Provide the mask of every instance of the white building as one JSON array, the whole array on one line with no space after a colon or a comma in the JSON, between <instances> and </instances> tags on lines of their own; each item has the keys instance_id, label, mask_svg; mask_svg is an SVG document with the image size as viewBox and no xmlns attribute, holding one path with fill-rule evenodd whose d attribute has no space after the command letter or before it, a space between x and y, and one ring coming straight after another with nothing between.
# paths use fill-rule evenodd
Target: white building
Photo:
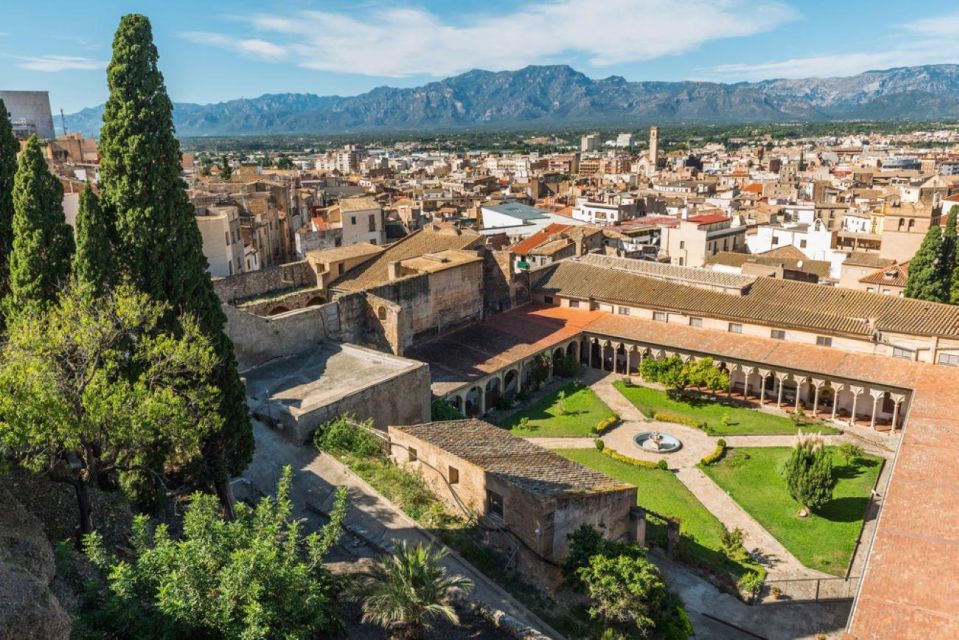
<instances>
[{"instance_id":1,"label":"white building","mask_svg":"<svg viewBox=\"0 0 959 640\"><path fill-rule=\"evenodd\" d=\"M848 252L839 251L832 248L833 242L833 234L821 220L813 220L811 224L802 222L788 222L758 226L755 234L747 236L746 243L750 253L759 254L781 247L790 245L798 249L811 260L830 262L830 277L837 280L840 276L842 263L848 256Z\"/></svg>"},{"instance_id":2,"label":"white building","mask_svg":"<svg viewBox=\"0 0 959 640\"><path fill-rule=\"evenodd\" d=\"M202 250L208 262L208 272L214 277L224 277L245 271L244 243L241 235L239 213L237 206L211 206L197 209L195 219L202 237Z\"/></svg>"},{"instance_id":3,"label":"white building","mask_svg":"<svg viewBox=\"0 0 959 640\"><path fill-rule=\"evenodd\" d=\"M586 223L602 225L617 224L635 217L637 209L635 201L630 198L621 198L618 203L613 203L590 201L585 198L578 198L572 213L574 219Z\"/></svg>"},{"instance_id":4,"label":"white building","mask_svg":"<svg viewBox=\"0 0 959 640\"><path fill-rule=\"evenodd\" d=\"M601 143L600 135L597 133L593 133L581 137L581 143L580 148L581 152L593 152L600 149Z\"/></svg>"}]
</instances>

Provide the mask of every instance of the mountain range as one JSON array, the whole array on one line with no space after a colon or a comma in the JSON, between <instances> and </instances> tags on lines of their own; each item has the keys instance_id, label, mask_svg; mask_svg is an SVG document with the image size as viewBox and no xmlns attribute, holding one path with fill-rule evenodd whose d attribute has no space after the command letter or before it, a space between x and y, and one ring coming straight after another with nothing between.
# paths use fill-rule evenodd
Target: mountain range
<instances>
[{"instance_id":1,"label":"mountain range","mask_svg":"<svg viewBox=\"0 0 959 640\"><path fill-rule=\"evenodd\" d=\"M857 120L914 120L959 119L959 65L943 64L876 70L849 77L770 80L738 83L629 81L617 75L595 80L567 66L530 66L519 70L496 72L476 70L414 88L380 87L353 97L293 93L271 94L212 104L175 103L174 120L179 137L267 134L314 134L359 132L529 128L547 126L604 126L650 124L702 124ZM69 130L97 136L104 111L102 105L65 116Z\"/></svg>"}]
</instances>

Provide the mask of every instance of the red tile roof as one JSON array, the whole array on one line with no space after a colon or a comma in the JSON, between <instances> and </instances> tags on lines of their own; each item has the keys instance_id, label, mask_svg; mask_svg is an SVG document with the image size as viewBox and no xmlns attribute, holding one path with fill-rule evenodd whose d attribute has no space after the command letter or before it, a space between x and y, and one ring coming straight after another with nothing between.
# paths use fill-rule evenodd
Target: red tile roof
<instances>
[{"instance_id":1,"label":"red tile roof","mask_svg":"<svg viewBox=\"0 0 959 640\"><path fill-rule=\"evenodd\" d=\"M730 219L729 216L722 214L705 214L701 215L688 217L688 221L698 224L709 224L726 221Z\"/></svg>"},{"instance_id":2,"label":"red tile roof","mask_svg":"<svg viewBox=\"0 0 959 640\"><path fill-rule=\"evenodd\" d=\"M532 235L518 243L512 248L512 252L517 255L526 255L531 251L551 238L554 234L561 233L571 228L573 226L556 223L552 223L540 231Z\"/></svg>"}]
</instances>

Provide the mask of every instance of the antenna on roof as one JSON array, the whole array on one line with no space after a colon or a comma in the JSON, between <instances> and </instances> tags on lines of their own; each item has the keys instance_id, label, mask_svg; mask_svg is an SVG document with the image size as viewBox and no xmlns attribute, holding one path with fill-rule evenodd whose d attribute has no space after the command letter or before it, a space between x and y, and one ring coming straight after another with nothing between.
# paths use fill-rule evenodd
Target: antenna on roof
<instances>
[{"instance_id":1,"label":"antenna on roof","mask_svg":"<svg viewBox=\"0 0 959 640\"><path fill-rule=\"evenodd\" d=\"M61 120L61 124L63 132L63 135L66 136L67 134L67 130L65 122L65 117L63 108L60 109Z\"/></svg>"}]
</instances>

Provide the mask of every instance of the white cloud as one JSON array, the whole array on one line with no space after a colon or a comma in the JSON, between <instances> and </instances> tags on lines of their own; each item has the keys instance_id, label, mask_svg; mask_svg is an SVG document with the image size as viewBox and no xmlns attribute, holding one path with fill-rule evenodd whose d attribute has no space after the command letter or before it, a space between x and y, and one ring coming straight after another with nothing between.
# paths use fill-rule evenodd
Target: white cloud
<instances>
[{"instance_id":1,"label":"white cloud","mask_svg":"<svg viewBox=\"0 0 959 640\"><path fill-rule=\"evenodd\" d=\"M283 47L259 38L235 38L212 32L194 31L177 34L182 38L195 43L211 45L230 50L258 59L273 60L283 58L287 52Z\"/></svg>"},{"instance_id":2,"label":"white cloud","mask_svg":"<svg viewBox=\"0 0 959 640\"><path fill-rule=\"evenodd\" d=\"M288 16L256 15L247 21L267 39L239 40L219 34L181 34L189 40L235 50L244 50L240 43L249 43L247 53L266 58L288 57L304 67L321 70L395 77L414 75L446 76L475 68L507 69L552 62L574 55L584 55L593 66L606 66L684 53L713 40L746 36L768 30L798 17L796 11L777 0L559 0L528 4L506 14L473 16L456 24L424 9L366 7L349 12L307 11Z\"/></svg>"},{"instance_id":3,"label":"white cloud","mask_svg":"<svg viewBox=\"0 0 959 640\"><path fill-rule=\"evenodd\" d=\"M98 70L106 67L108 61L76 56L45 55L41 56L14 56L21 61L16 65L23 69L42 72L58 72L68 70Z\"/></svg>"},{"instance_id":4,"label":"white cloud","mask_svg":"<svg viewBox=\"0 0 959 640\"><path fill-rule=\"evenodd\" d=\"M919 19L902 25L888 38L877 39L877 44L887 41L894 45L875 51L840 53L823 53L819 55L766 62L717 65L700 74L711 79L740 80L757 80L777 78L838 77L858 74L866 71L898 67L931 64L956 63L959 59L959 43L953 35L959 31L959 12L943 16Z\"/></svg>"}]
</instances>

